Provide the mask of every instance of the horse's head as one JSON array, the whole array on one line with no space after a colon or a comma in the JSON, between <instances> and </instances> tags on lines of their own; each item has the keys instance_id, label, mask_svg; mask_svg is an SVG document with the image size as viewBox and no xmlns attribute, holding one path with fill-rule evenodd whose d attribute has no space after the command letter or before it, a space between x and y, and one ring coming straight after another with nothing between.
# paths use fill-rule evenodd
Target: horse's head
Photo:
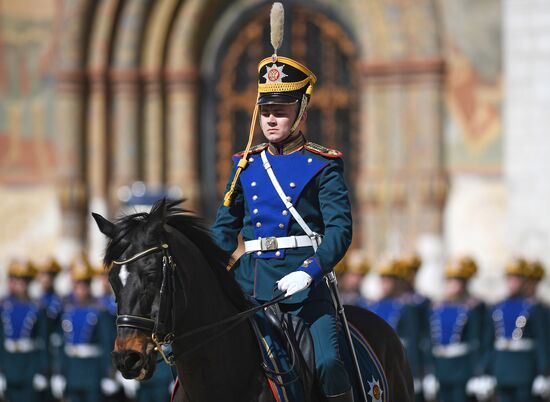
<instances>
[{"instance_id":1,"label":"horse's head","mask_svg":"<svg viewBox=\"0 0 550 402\"><path fill-rule=\"evenodd\" d=\"M151 377L155 369L157 340L161 341L173 329L171 293L174 289L169 288L175 283L169 275L174 275L170 260L163 229L167 205L163 201L155 205L150 213L140 213L124 217L114 222L109 221L100 215L92 214L100 230L110 239L105 255L105 264L109 271L109 281L115 294L118 312L117 323L117 335L112 355L114 364L125 378L143 380ZM168 290L161 295L161 286Z\"/></svg>"}]
</instances>

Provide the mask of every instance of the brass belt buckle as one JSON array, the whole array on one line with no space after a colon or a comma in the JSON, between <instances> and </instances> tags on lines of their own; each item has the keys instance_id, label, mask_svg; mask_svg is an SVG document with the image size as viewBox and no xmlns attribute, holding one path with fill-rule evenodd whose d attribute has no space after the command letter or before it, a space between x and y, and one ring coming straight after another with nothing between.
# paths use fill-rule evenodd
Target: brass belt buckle
<instances>
[{"instance_id":1,"label":"brass belt buckle","mask_svg":"<svg viewBox=\"0 0 550 402\"><path fill-rule=\"evenodd\" d=\"M278 249L278 245L277 238L275 237L268 237L264 238L261 238L261 250L264 251L271 251L276 250Z\"/></svg>"}]
</instances>

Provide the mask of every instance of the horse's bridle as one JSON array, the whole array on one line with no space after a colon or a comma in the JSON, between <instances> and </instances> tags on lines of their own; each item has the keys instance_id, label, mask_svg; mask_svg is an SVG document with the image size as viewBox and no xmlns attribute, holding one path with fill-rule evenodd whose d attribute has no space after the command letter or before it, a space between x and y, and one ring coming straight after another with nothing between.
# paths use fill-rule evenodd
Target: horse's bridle
<instances>
[{"instance_id":1,"label":"horse's bridle","mask_svg":"<svg viewBox=\"0 0 550 402\"><path fill-rule=\"evenodd\" d=\"M171 330L163 336L159 336L159 331L165 324L161 319L163 316L163 308L171 297L174 298L174 280L176 272L176 266L169 252L169 247L167 243L164 243L159 246L155 246L140 252L124 260L113 260L111 264L118 265L122 265L134 262L148 255L159 252L163 252L162 267L163 277L160 292L160 304L158 313L155 320L145 317L126 314L117 316L116 323L117 328L123 327L141 330L151 334L151 338L155 346L155 350L159 352L165 362L169 365L174 365L176 356L171 353L166 355L161 347L164 345L171 345L175 339L181 339L190 337L221 326L228 325L208 338L202 340L199 344L188 350L184 354L189 355L211 341L229 331L253 315L258 311L274 304L276 304L290 297L282 294L265 303L258 305L217 322L206 325L175 337L175 316L172 315L172 321ZM174 311L173 306L174 302L172 299L172 314ZM171 290L172 294L168 294Z\"/></svg>"},{"instance_id":2,"label":"horse's bridle","mask_svg":"<svg viewBox=\"0 0 550 402\"><path fill-rule=\"evenodd\" d=\"M174 338L174 320L172 320L170 331L166 332L164 336L160 336L161 328L165 327L166 323L162 321L165 313L162 310L167 304L173 295L168 294L168 286L173 285L176 265L168 251L169 245L164 243L159 246L155 246L138 253L124 260L114 260L111 264L118 265L123 265L134 262L148 255L159 252L163 252L162 263L162 270L163 276L160 291L160 304L156 319L127 314L117 315L116 324L117 328L129 328L141 330L151 334L151 339L155 345L155 349L162 357L167 364L174 365L174 359L172 355L168 356L163 352L162 345L171 344ZM174 306L172 305L172 311Z\"/></svg>"}]
</instances>

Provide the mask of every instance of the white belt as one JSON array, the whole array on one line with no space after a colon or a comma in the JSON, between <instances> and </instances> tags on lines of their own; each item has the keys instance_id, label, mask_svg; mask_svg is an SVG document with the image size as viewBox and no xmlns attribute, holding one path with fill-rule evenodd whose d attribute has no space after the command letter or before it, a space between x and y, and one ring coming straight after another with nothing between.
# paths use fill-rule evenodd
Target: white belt
<instances>
[{"instance_id":1,"label":"white belt","mask_svg":"<svg viewBox=\"0 0 550 402\"><path fill-rule=\"evenodd\" d=\"M494 348L499 351L528 351L534 349L534 341L531 339L516 339L518 340L503 338L498 338L494 343Z\"/></svg>"},{"instance_id":2,"label":"white belt","mask_svg":"<svg viewBox=\"0 0 550 402\"><path fill-rule=\"evenodd\" d=\"M320 237L315 238L315 240L306 235L302 235L298 236L276 237L267 237L254 240L244 241L245 248L245 252L249 253L259 251L273 251L281 249L304 247L313 247L314 241L318 247L321 239Z\"/></svg>"},{"instance_id":3,"label":"white belt","mask_svg":"<svg viewBox=\"0 0 550 402\"><path fill-rule=\"evenodd\" d=\"M433 355L437 357L452 358L466 355L469 351L469 345L466 343L453 343L446 345L438 345L433 347L432 350Z\"/></svg>"},{"instance_id":4,"label":"white belt","mask_svg":"<svg viewBox=\"0 0 550 402\"><path fill-rule=\"evenodd\" d=\"M64 349L66 354L70 357L83 358L89 358L96 357L101 355L101 349L99 346L90 344L67 344Z\"/></svg>"},{"instance_id":5,"label":"white belt","mask_svg":"<svg viewBox=\"0 0 550 402\"><path fill-rule=\"evenodd\" d=\"M17 340L11 339L5 339L4 344L6 351L13 353L26 353L34 351L37 347L36 341L30 338L22 338Z\"/></svg>"}]
</instances>

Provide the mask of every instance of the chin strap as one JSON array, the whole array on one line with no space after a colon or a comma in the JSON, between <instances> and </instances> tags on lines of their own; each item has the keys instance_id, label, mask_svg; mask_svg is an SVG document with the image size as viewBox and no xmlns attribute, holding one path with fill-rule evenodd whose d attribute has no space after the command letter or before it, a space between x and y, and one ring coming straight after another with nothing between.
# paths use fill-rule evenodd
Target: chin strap
<instances>
[{"instance_id":1,"label":"chin strap","mask_svg":"<svg viewBox=\"0 0 550 402\"><path fill-rule=\"evenodd\" d=\"M257 117L259 107L258 104L259 93L258 95L253 113L250 127L249 134L248 142L242 157L238 164L237 169L235 173L229 189L224 196L223 205L227 207L231 205L231 199L238 179L241 171L247 166L248 162L247 158L251 146L254 133L255 124Z\"/></svg>"}]
</instances>

